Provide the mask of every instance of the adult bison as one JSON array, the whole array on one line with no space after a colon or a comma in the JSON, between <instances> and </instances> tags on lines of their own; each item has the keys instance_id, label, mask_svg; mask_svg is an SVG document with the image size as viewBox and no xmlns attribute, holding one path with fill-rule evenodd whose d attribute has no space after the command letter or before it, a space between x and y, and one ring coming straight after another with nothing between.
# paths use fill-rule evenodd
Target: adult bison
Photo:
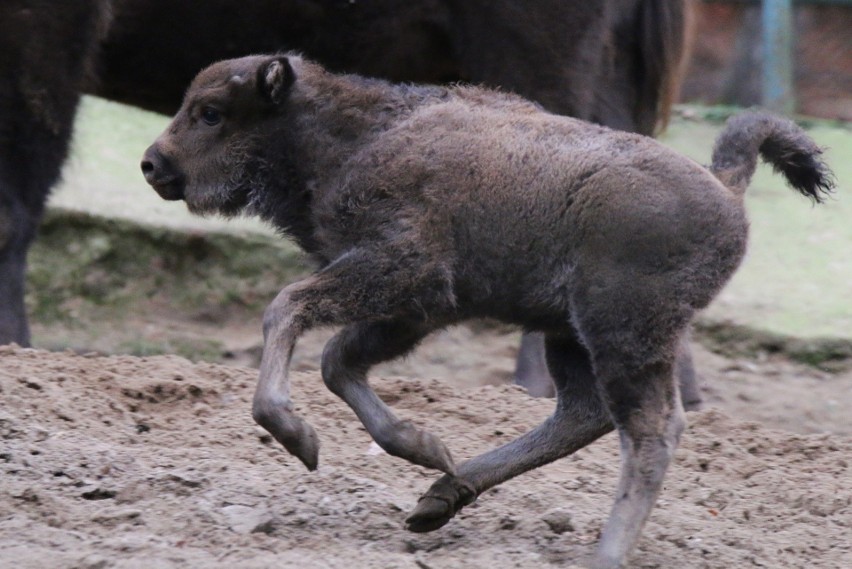
<instances>
[{"instance_id":1,"label":"adult bison","mask_svg":"<svg viewBox=\"0 0 852 569\"><path fill-rule=\"evenodd\" d=\"M257 0L250 2L235 0L80 0L58 3L45 0L5 0L0 8L0 343L30 344L23 299L26 252L34 237L49 190L56 181L67 152L75 110L81 93L85 91L170 115L179 107L184 89L197 72L215 60L252 53L296 49L338 71L348 71L395 80L432 83L462 81L497 86L535 100L548 109L620 129L649 134L664 120L676 89L679 67L685 48L686 0L599 0L590 2L485 0ZM534 391L543 393L553 389L546 375L541 337L525 336L518 371ZM680 358L685 377L692 376L687 349ZM689 380L684 390L686 399L698 397Z\"/></svg>"}]
</instances>

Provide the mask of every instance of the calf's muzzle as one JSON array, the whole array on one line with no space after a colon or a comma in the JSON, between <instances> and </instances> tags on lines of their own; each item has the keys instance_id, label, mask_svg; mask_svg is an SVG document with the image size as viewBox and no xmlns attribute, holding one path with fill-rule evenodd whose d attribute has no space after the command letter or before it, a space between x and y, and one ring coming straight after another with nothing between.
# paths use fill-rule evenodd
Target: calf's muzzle
<instances>
[{"instance_id":1,"label":"calf's muzzle","mask_svg":"<svg viewBox=\"0 0 852 569\"><path fill-rule=\"evenodd\" d=\"M176 172L170 162L157 148L156 142L145 151L141 164L141 169L146 180L164 200L184 200L184 181L183 176Z\"/></svg>"}]
</instances>

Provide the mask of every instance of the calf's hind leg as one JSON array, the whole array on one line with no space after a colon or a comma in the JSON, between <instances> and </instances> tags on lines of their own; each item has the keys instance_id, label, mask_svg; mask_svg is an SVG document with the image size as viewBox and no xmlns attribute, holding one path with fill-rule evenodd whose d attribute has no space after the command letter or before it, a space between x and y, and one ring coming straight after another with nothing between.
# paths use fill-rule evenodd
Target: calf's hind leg
<instances>
[{"instance_id":1,"label":"calf's hind leg","mask_svg":"<svg viewBox=\"0 0 852 569\"><path fill-rule=\"evenodd\" d=\"M597 391L596 381L588 353L572 334L561 335L549 334L545 340L546 358L557 389L557 406L552 416L538 427L507 444L476 457L460 465L456 476L444 476L434 483L421 498L416 508L406 520L408 529L417 532L431 531L444 525L464 506L470 503L485 490L523 473L571 454L612 430L612 424Z\"/></svg>"},{"instance_id":2,"label":"calf's hind leg","mask_svg":"<svg viewBox=\"0 0 852 569\"><path fill-rule=\"evenodd\" d=\"M399 419L367 384L367 373L370 367L380 362L389 360L409 352L429 331L423 324L404 320L355 323L345 328L329 341L324 351L322 361L322 376L327 387L347 403L354 411L377 444L390 454L420 465L450 473L455 473L455 467L449 451L437 437L414 426L411 422Z\"/></svg>"},{"instance_id":3,"label":"calf's hind leg","mask_svg":"<svg viewBox=\"0 0 852 569\"><path fill-rule=\"evenodd\" d=\"M674 364L679 334L653 330L639 334L616 326L607 331L620 330L609 343L607 334L600 334L601 342L594 336L583 336L591 350L591 358L577 342L551 336L546 339L548 363L557 382L558 410L539 427L508 444L461 464L455 477L443 476L426 492L407 521L411 531L430 531L442 526L481 492L512 477L567 455L590 443L616 426L621 440L622 469L615 502L591 567L613 569L620 566L635 543L660 491L663 478L685 425L684 414L677 383L674 378ZM668 331L678 328L669 322ZM612 315L626 312L614 310ZM675 337L666 341L666 334Z\"/></svg>"},{"instance_id":4,"label":"calf's hind leg","mask_svg":"<svg viewBox=\"0 0 852 569\"><path fill-rule=\"evenodd\" d=\"M674 377L676 341L656 343L644 346L621 338L619 343L593 345L593 359L602 394L619 434L622 461L622 466L614 504L604 528L598 548L589 567L610 569L620 567L635 544L661 490L664 476L673 456L686 423L677 382ZM652 342L653 334L642 334L635 337Z\"/></svg>"}]
</instances>

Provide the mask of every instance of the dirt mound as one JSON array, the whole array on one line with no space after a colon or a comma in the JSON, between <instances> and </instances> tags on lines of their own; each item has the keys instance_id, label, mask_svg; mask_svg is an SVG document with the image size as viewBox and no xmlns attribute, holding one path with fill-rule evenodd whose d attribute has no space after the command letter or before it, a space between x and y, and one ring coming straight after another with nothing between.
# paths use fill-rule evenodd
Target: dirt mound
<instances>
[{"instance_id":1,"label":"dirt mound","mask_svg":"<svg viewBox=\"0 0 852 569\"><path fill-rule=\"evenodd\" d=\"M322 442L320 470L311 474L253 425L249 410L255 370L192 362L176 357L82 356L0 347L0 558L3 566L20 568L281 567L304 568L482 568L566 566L591 551L608 512L618 470L617 443L612 434L569 458L490 490L443 529L427 535L406 533L403 518L436 475L377 451L350 410L327 392L316 372L297 374L293 381L297 410L317 428ZM637 567L773 567L848 568L852 527L852 438L848 435L793 435L734 420L715 410L689 414L690 425L632 563ZM436 380L375 379L377 392L402 415L440 435L459 461L507 441L537 424L551 411L552 402L531 399L519 389L506 386L460 390Z\"/></svg>"}]
</instances>

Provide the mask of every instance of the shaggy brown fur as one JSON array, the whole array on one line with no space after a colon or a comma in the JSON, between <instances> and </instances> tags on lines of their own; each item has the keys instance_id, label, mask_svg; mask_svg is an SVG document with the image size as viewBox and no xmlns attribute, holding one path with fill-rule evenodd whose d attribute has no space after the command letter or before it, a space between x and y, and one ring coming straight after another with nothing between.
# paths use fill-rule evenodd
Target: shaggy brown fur
<instances>
[{"instance_id":1,"label":"shaggy brown fur","mask_svg":"<svg viewBox=\"0 0 852 569\"><path fill-rule=\"evenodd\" d=\"M177 110L187 84L202 68L217 60L252 53L299 49L334 69L403 81L480 83L517 92L545 105L551 111L585 118L614 127L648 133L668 117L668 105L677 89L688 13L686 0L599 0L591 3L557 0L372 0L363 3L343 0L219 0L77 0L62 3L45 0L3 0L0 4L0 343L30 344L23 299L26 256L52 185L57 179L66 154L76 107L82 90L170 115ZM529 351L530 378L542 375L541 349ZM551 389L546 376L541 386Z\"/></svg>"},{"instance_id":2,"label":"shaggy brown fur","mask_svg":"<svg viewBox=\"0 0 852 569\"><path fill-rule=\"evenodd\" d=\"M0 77L7 79L0 91L0 209L0 344L14 341L27 346L30 340L23 305L25 259L49 191L57 176L68 145L74 111L82 88L101 96L161 112L174 113L191 78L215 60L261 51L300 49L331 68L403 81L480 83L516 92L540 103L553 112L575 116L617 128L649 134L665 122L678 87L689 19L689 4L682 0L599 0L595 2L484 0L374 0L356 3L336 0L220 0L213 4L188 0L81 0L59 3L36 0L12 0L0 4ZM555 393L546 369L543 335L524 333L515 379L538 397ZM684 340L678 364L684 402L691 408L701 404L688 345Z\"/></svg>"},{"instance_id":3,"label":"shaggy brown fur","mask_svg":"<svg viewBox=\"0 0 852 569\"><path fill-rule=\"evenodd\" d=\"M815 144L794 124L767 114L745 114L733 119L719 139L709 171L648 138L550 114L517 96L471 87L414 87L333 74L297 56L256 56L217 63L197 76L171 125L146 152L142 168L149 183L166 199L183 199L193 213L256 214L295 239L321 266L313 276L286 287L265 311L265 345L253 410L255 419L311 470L318 464L318 440L312 428L292 411L287 370L298 335L318 325L345 325L326 347L321 368L325 384L352 407L376 442L389 453L446 473L424 496L407 522L413 531L437 529L484 490L521 473L574 452L616 427L621 438L624 465L614 508L592 565L618 567L634 544L654 502L685 422L674 374L677 349L695 312L706 306L737 268L746 248L747 224L742 198L758 153L779 168L797 190L817 200L831 185ZM369 387L366 374L373 364L407 353L430 331L465 319L486 316L545 332L547 361L559 391L555 415L517 441L456 466L446 447L433 435L397 418Z\"/></svg>"}]
</instances>

